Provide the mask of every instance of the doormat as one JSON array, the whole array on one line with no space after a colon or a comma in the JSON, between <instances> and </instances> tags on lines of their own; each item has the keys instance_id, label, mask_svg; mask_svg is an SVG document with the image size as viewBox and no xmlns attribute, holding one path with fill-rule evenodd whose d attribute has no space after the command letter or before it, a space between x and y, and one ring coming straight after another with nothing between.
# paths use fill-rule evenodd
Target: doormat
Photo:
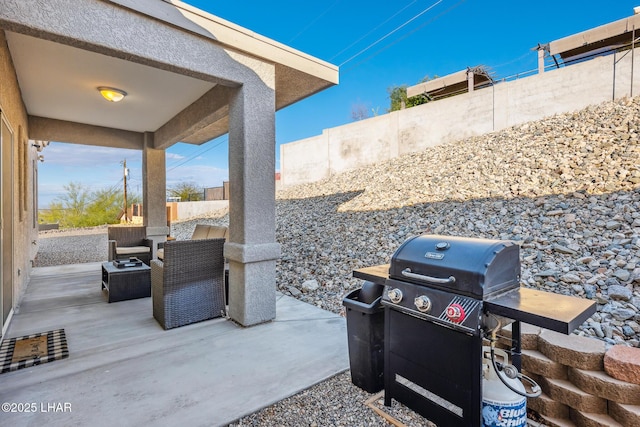
<instances>
[{"instance_id":1,"label":"doormat","mask_svg":"<svg viewBox=\"0 0 640 427\"><path fill-rule=\"evenodd\" d=\"M0 374L69 357L69 353L64 329L60 329L16 338L7 339L0 346Z\"/></svg>"}]
</instances>

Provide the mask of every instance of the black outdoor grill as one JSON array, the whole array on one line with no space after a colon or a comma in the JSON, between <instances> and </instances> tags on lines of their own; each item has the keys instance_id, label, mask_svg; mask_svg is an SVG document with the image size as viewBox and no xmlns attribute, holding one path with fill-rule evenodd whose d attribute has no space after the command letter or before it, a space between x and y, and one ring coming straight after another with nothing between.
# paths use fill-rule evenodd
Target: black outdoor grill
<instances>
[{"instance_id":1,"label":"black outdoor grill","mask_svg":"<svg viewBox=\"0 0 640 427\"><path fill-rule=\"evenodd\" d=\"M482 346L488 329L512 323L512 357L514 365L520 369L520 321L568 334L596 311L594 302L520 287L520 269L519 246L509 241L479 239L434 235L423 235L406 240L395 253L389 265L369 267L355 271L353 276L385 285L382 300L384 308L384 373L385 405L389 406L394 398L442 427L481 426L482 387Z\"/></svg>"}]
</instances>

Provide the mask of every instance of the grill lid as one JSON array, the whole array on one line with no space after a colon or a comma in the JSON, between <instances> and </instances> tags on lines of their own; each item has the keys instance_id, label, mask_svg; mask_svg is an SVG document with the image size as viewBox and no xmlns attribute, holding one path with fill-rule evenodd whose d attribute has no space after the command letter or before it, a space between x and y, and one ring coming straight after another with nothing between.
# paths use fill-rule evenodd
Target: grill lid
<instances>
[{"instance_id":1,"label":"grill lid","mask_svg":"<svg viewBox=\"0 0 640 427\"><path fill-rule=\"evenodd\" d=\"M477 298L484 298L497 292L519 287L520 271L519 246L510 241L469 238L427 234L408 239L402 244L394 254L391 260L389 276L395 279L458 293Z\"/></svg>"}]
</instances>

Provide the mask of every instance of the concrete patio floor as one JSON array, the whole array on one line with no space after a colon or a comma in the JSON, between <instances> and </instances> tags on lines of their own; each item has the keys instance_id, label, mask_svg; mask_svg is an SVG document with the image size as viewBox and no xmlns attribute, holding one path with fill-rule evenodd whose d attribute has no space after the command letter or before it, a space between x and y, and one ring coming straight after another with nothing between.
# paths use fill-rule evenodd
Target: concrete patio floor
<instances>
[{"instance_id":1,"label":"concrete patio floor","mask_svg":"<svg viewBox=\"0 0 640 427\"><path fill-rule=\"evenodd\" d=\"M151 297L108 304L101 288L100 262L64 266L35 268L20 307L16 311L6 337L10 338L61 328L65 329L70 354L69 358L0 375L0 402L36 404L36 412L18 413L0 412L0 425L99 426L217 426L224 425L307 388L349 368L345 318L283 295L278 295L276 321L244 329L227 319L216 319L166 331L153 319ZM71 408L61 413L48 409L52 403L59 408Z\"/></svg>"}]
</instances>

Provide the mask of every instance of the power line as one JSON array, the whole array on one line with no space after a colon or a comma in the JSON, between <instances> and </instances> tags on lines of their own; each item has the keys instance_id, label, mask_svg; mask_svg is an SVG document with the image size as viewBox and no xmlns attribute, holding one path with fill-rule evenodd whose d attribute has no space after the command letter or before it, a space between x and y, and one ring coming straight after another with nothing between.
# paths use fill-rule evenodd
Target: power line
<instances>
[{"instance_id":1,"label":"power line","mask_svg":"<svg viewBox=\"0 0 640 427\"><path fill-rule=\"evenodd\" d=\"M187 153L188 150L180 150L180 152L171 153L179 156L177 159L173 159L170 165L168 165L168 168L171 168L179 163L184 161L185 158L189 158L198 155L208 147L204 148L202 147L204 146L198 146L195 152Z\"/></svg>"},{"instance_id":2,"label":"power line","mask_svg":"<svg viewBox=\"0 0 640 427\"><path fill-rule=\"evenodd\" d=\"M323 12L308 24L299 32L292 38L287 42L290 43L293 41L307 30L312 26L331 10L334 6L338 4L341 0L337 0Z\"/></svg>"},{"instance_id":3,"label":"power line","mask_svg":"<svg viewBox=\"0 0 640 427\"><path fill-rule=\"evenodd\" d=\"M515 63L516 62L520 61L526 57L531 55L531 50L527 50L527 52L520 56L516 58L500 64L496 65L492 65L491 67L495 69L498 68Z\"/></svg>"},{"instance_id":4,"label":"power line","mask_svg":"<svg viewBox=\"0 0 640 427\"><path fill-rule=\"evenodd\" d=\"M187 154L187 150L188 151L186 147L180 145L180 149L176 149L176 150L171 152L171 153L167 152L167 154L170 154L177 157L177 160L176 158L170 159L172 163L176 163L180 161L189 154ZM176 146L171 147L172 148Z\"/></svg>"},{"instance_id":5,"label":"power line","mask_svg":"<svg viewBox=\"0 0 640 427\"><path fill-rule=\"evenodd\" d=\"M172 167L167 169L167 173L168 172L177 168L193 160L203 154L215 148L228 141L228 139L224 139L222 140L203 151L199 152L188 158L182 162Z\"/></svg>"},{"instance_id":6,"label":"power line","mask_svg":"<svg viewBox=\"0 0 640 427\"><path fill-rule=\"evenodd\" d=\"M421 16L426 13L439 4L444 0L439 0L434 3L428 7L393 30L377 40L348 59L339 65L341 67L357 57L382 41Z\"/></svg>"},{"instance_id":7,"label":"power line","mask_svg":"<svg viewBox=\"0 0 640 427\"><path fill-rule=\"evenodd\" d=\"M414 0L402 8L383 22L350 44L339 52L332 56L329 60L331 61L341 54L349 49L355 45L387 23L398 15L405 10L418 1L419 0Z\"/></svg>"},{"instance_id":8,"label":"power line","mask_svg":"<svg viewBox=\"0 0 640 427\"><path fill-rule=\"evenodd\" d=\"M387 49L403 40L428 25L445 15L459 6L467 0L460 0L459 2L449 8L418 27L382 48L377 51L362 61L351 67L343 71L343 73L358 66L368 61Z\"/></svg>"},{"instance_id":9,"label":"power line","mask_svg":"<svg viewBox=\"0 0 640 427\"><path fill-rule=\"evenodd\" d=\"M208 144L215 140L211 140L206 143L198 146L196 150L199 150L188 154L183 154L189 150L184 150L186 147L186 143L182 150L171 153L178 156L182 156L181 158L175 159L167 166L167 171L174 169L183 164L188 160L192 160L196 158L202 154L212 149ZM214 146L218 146L221 144L219 143ZM222 142L226 142L227 138ZM185 156L187 158L185 161Z\"/></svg>"},{"instance_id":10,"label":"power line","mask_svg":"<svg viewBox=\"0 0 640 427\"><path fill-rule=\"evenodd\" d=\"M185 159L184 158L175 160L172 164L167 167L167 171L172 170L188 162L195 159L201 155L207 152L225 142L227 142L228 138L223 140L209 147L206 143L198 148L200 149Z\"/></svg>"}]
</instances>

